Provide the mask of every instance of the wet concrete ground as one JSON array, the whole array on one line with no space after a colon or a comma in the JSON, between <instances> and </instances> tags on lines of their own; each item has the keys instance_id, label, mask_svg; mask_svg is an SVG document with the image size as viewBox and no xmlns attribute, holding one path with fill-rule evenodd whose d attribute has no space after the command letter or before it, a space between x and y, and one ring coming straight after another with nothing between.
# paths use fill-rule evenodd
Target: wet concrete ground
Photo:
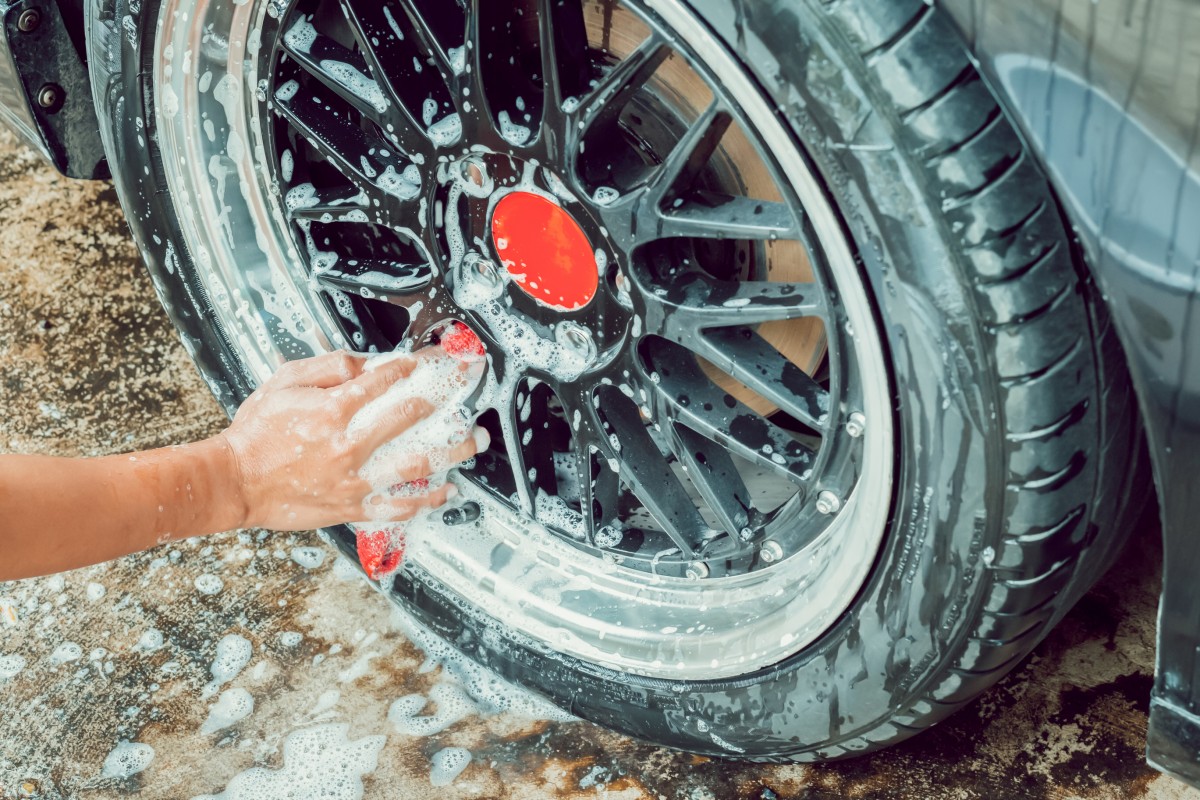
<instances>
[{"instance_id":1,"label":"wet concrete ground","mask_svg":"<svg viewBox=\"0 0 1200 800\"><path fill-rule=\"evenodd\" d=\"M647 746L580 722L548 722L519 695L493 695L493 704L465 702L454 677L401 636L387 604L334 558L316 536L241 532L185 542L68 575L0 585L0 797L181 798L221 792L237 774L258 765L295 775L322 757L285 757L283 743L288 734L338 722L359 753L343 743L342 764L353 764L341 789L365 788L365 797L434 798L608 798L662 800L723 800L727 798L1200 798L1200 794L1147 768L1142 754L1152 673L1159 545L1152 520L1137 531L1127 554L1021 667L974 705L922 737L872 757L828 766L764 766L721 763ZM4 140L0 153L0 451L93 455L173 443L214 433L224 422L153 297L109 186L60 179L28 152ZM253 711L240 721L211 733L201 733L219 693L204 697L218 643L233 634L249 643L249 662L220 690L243 689L253 700ZM401 731L386 714L397 698L434 692L443 697L443 718L419 724L442 731L419 737ZM471 751L472 761L449 787L431 786L431 756L450 745ZM127 778L108 756L121 740L149 745L155 754L145 769ZM307 550L322 547L321 563Z\"/></svg>"}]
</instances>

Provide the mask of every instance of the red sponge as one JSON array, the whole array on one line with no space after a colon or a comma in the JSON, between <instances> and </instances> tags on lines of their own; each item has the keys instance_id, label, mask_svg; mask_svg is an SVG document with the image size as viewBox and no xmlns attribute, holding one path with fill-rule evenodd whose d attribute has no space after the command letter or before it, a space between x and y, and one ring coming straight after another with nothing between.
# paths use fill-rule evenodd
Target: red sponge
<instances>
[{"instance_id":1,"label":"red sponge","mask_svg":"<svg viewBox=\"0 0 1200 800\"><path fill-rule=\"evenodd\" d=\"M478 336L467 326L458 322L453 322L440 333L440 345L447 354L462 361L473 361L483 357L485 353L484 347Z\"/></svg>"},{"instance_id":2,"label":"red sponge","mask_svg":"<svg viewBox=\"0 0 1200 800\"><path fill-rule=\"evenodd\" d=\"M389 529L370 530L356 529L357 549L360 562L369 577L374 581L396 570L403 561L405 542L403 533Z\"/></svg>"}]
</instances>

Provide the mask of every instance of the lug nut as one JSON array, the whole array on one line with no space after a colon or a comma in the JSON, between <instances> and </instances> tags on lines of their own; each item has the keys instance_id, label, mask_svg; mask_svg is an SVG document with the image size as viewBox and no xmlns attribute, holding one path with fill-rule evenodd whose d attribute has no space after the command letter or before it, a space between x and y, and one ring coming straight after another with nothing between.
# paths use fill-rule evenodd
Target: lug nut
<instances>
[{"instance_id":1,"label":"lug nut","mask_svg":"<svg viewBox=\"0 0 1200 800\"><path fill-rule=\"evenodd\" d=\"M59 105L62 97L62 90L56 84L47 84L42 86L37 95L37 101L40 107L47 109L51 109Z\"/></svg>"},{"instance_id":2,"label":"lug nut","mask_svg":"<svg viewBox=\"0 0 1200 800\"><path fill-rule=\"evenodd\" d=\"M491 192L494 186L486 164L480 156L469 156L459 162L459 175L462 181L464 191L469 195L477 197L487 197Z\"/></svg>"},{"instance_id":3,"label":"lug nut","mask_svg":"<svg viewBox=\"0 0 1200 800\"><path fill-rule=\"evenodd\" d=\"M783 558L783 548L777 541L769 540L763 543L760 552L761 559L766 563L773 563Z\"/></svg>"},{"instance_id":4,"label":"lug nut","mask_svg":"<svg viewBox=\"0 0 1200 800\"><path fill-rule=\"evenodd\" d=\"M821 514L828 515L836 513L841 507L840 499L832 491L824 490L819 493L815 505L816 510Z\"/></svg>"},{"instance_id":5,"label":"lug nut","mask_svg":"<svg viewBox=\"0 0 1200 800\"><path fill-rule=\"evenodd\" d=\"M443 523L449 526L453 526L460 525L475 521L480 517L481 511L480 506L474 502L467 502L461 506L454 508L448 509L443 513L442 518Z\"/></svg>"},{"instance_id":6,"label":"lug nut","mask_svg":"<svg viewBox=\"0 0 1200 800\"><path fill-rule=\"evenodd\" d=\"M700 580L708 577L710 571L706 563L700 562L692 562L685 568L685 577L691 580Z\"/></svg>"},{"instance_id":7,"label":"lug nut","mask_svg":"<svg viewBox=\"0 0 1200 800\"><path fill-rule=\"evenodd\" d=\"M41 20L41 13L36 9L30 8L22 12L18 18L17 23L17 29L24 33L29 33L35 30L39 27Z\"/></svg>"},{"instance_id":8,"label":"lug nut","mask_svg":"<svg viewBox=\"0 0 1200 800\"><path fill-rule=\"evenodd\" d=\"M497 286L500 282L499 273L494 263L476 253L472 252L465 255L463 259L464 272L469 278L481 280L489 286Z\"/></svg>"},{"instance_id":9,"label":"lug nut","mask_svg":"<svg viewBox=\"0 0 1200 800\"><path fill-rule=\"evenodd\" d=\"M587 329L574 323L566 322L560 322L556 329L556 337L560 345L589 360L595 355L596 349L592 338Z\"/></svg>"},{"instance_id":10,"label":"lug nut","mask_svg":"<svg viewBox=\"0 0 1200 800\"><path fill-rule=\"evenodd\" d=\"M865 433L866 420L865 416L859 412L853 412L846 423L845 428L847 434L854 438L859 438Z\"/></svg>"}]
</instances>

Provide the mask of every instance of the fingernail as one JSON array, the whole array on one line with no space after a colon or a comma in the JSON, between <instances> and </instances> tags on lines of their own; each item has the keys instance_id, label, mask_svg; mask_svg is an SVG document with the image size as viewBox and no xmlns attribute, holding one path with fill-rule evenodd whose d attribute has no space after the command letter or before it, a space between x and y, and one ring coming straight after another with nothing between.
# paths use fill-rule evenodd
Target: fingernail
<instances>
[{"instance_id":1,"label":"fingernail","mask_svg":"<svg viewBox=\"0 0 1200 800\"><path fill-rule=\"evenodd\" d=\"M491 440L490 434L486 428L482 426L475 426L472 432L472 437L474 441L477 452L483 452L489 448Z\"/></svg>"}]
</instances>

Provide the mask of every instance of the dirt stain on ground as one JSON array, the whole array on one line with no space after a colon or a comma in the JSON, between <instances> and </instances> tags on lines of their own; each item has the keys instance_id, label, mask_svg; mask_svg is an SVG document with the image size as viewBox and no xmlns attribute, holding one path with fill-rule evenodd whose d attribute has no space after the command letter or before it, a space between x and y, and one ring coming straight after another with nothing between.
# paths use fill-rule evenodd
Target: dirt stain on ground
<instances>
[{"instance_id":1,"label":"dirt stain on ground","mask_svg":"<svg viewBox=\"0 0 1200 800\"><path fill-rule=\"evenodd\" d=\"M386 734L377 768L364 778L365 795L419 798L618 798L625 800L1004 798L1200 798L1200 794L1150 770L1142 758L1153 656L1159 550L1154 525L1146 524L1115 571L1090 593L1023 665L984 697L922 736L872 757L820 766L737 764L656 748L580 722L552 722L512 713L473 714L429 737L402 736L388 720L388 708L401 696L430 693L447 675L396 631L387 602L335 564L332 547L319 567L303 568L289 556L296 546L323 546L314 535L244 531L180 543L61 577L0 584L0 656L20 655L26 666L0 685L0 796L180 798L221 791L237 773L255 766L279 767L287 734L327 722L346 723L350 739ZM8 139L0 141L0 248L6 254L0 272L0 447L9 452L101 454L195 439L219 430L224 421L160 310L108 184L66 181ZM218 640L233 633L249 640L252 659L231 683L255 697L255 711L242 721L209 735L198 732L215 698L202 696ZM155 747L150 768L125 780L100 777L104 758L123 739ZM470 749L472 762L450 787L430 786L430 757L448 745ZM201 574L221 577L222 590L206 595L195 585ZM61 647L77 644L79 657L63 661ZM162 635L161 647L143 646L152 629Z\"/></svg>"}]
</instances>

